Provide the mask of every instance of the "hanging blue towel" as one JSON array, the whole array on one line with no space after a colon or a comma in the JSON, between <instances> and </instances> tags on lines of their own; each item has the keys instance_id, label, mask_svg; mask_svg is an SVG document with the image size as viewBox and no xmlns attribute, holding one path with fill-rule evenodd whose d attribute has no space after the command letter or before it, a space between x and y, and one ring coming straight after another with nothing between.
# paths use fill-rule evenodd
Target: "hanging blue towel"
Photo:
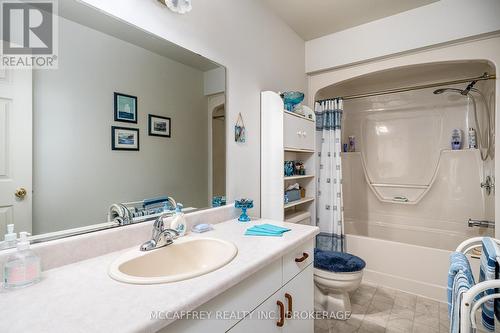
<instances>
[{"instance_id":1,"label":"hanging blue towel","mask_svg":"<svg viewBox=\"0 0 500 333\"><path fill-rule=\"evenodd\" d=\"M448 312L450 320L450 333L458 333L460 324L460 305L461 295L470 289L475 283L470 264L466 256L460 252L453 252L450 256L450 266L448 276L448 286L447 290L448 306Z\"/></svg>"},{"instance_id":2,"label":"hanging blue towel","mask_svg":"<svg viewBox=\"0 0 500 333\"><path fill-rule=\"evenodd\" d=\"M499 272L497 260L497 244L489 237L484 237L482 240L482 250L479 282L496 279L499 277ZM499 303L494 300L490 300L482 304L482 322L484 327L489 331L494 331L495 327L494 318L495 312L499 312ZM495 289L489 289L484 292L482 296L495 293Z\"/></svg>"}]
</instances>

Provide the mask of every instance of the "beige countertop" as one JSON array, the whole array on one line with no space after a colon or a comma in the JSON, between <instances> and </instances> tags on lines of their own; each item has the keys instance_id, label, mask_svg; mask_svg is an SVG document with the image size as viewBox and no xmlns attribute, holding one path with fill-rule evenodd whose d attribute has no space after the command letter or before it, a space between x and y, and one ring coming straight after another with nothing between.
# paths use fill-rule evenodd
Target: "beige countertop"
<instances>
[{"instance_id":1,"label":"beige countertop","mask_svg":"<svg viewBox=\"0 0 500 333\"><path fill-rule=\"evenodd\" d=\"M210 237L231 241L238 246L238 254L229 264L213 272L194 278L178 282L154 285L135 285L118 282L108 276L108 265L127 249L45 271L41 283L19 290L0 290L0 307L1 311L0 332L65 332L154 332L173 322L168 320L151 320L151 311L179 312L193 310L222 293L285 254L300 244L313 238L320 231L317 227L266 220L259 220L248 223L240 223L235 220L214 224L214 230L201 234L190 233L188 237ZM244 236L244 230L252 224L270 223L291 228L283 237L266 237Z\"/></svg>"}]
</instances>

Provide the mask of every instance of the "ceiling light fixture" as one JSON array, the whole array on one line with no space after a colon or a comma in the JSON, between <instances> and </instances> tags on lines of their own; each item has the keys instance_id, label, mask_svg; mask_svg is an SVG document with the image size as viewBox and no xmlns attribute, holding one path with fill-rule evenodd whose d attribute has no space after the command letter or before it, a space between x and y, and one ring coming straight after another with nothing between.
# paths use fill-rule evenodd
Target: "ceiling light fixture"
<instances>
[{"instance_id":1,"label":"ceiling light fixture","mask_svg":"<svg viewBox=\"0 0 500 333\"><path fill-rule=\"evenodd\" d=\"M190 12L192 9L191 0L157 0L159 1L163 4L165 5L172 11L179 14L184 14Z\"/></svg>"}]
</instances>

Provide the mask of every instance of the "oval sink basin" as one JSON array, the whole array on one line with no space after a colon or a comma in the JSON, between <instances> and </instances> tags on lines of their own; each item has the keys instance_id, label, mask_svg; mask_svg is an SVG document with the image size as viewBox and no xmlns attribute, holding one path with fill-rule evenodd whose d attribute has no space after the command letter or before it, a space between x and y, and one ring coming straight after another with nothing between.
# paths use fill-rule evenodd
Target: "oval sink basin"
<instances>
[{"instance_id":1,"label":"oval sink basin","mask_svg":"<svg viewBox=\"0 0 500 333\"><path fill-rule=\"evenodd\" d=\"M125 253L118 258L110 265L108 273L114 279L123 282L135 284L155 284L179 281L188 279L202 275L218 269L229 263L237 255L237 248L233 243L217 239L207 238L190 238L188 236L174 240L173 244L154 250L143 252L138 249Z\"/></svg>"}]
</instances>

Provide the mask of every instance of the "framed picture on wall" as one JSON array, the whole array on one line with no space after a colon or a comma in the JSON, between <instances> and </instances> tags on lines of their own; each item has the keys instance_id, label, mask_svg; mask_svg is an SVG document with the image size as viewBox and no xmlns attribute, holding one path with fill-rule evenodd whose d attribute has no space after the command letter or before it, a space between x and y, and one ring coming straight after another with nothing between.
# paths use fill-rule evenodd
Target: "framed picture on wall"
<instances>
[{"instance_id":1,"label":"framed picture on wall","mask_svg":"<svg viewBox=\"0 0 500 333\"><path fill-rule=\"evenodd\" d=\"M171 118L153 115L149 114L148 117L149 127L148 125L149 131L149 136L171 137Z\"/></svg>"},{"instance_id":2,"label":"framed picture on wall","mask_svg":"<svg viewBox=\"0 0 500 333\"><path fill-rule=\"evenodd\" d=\"M139 151L139 129L111 126L112 142L112 150L120 150Z\"/></svg>"},{"instance_id":3,"label":"framed picture on wall","mask_svg":"<svg viewBox=\"0 0 500 333\"><path fill-rule=\"evenodd\" d=\"M137 97L119 93L114 92L114 120L116 121L133 123L137 123Z\"/></svg>"}]
</instances>

